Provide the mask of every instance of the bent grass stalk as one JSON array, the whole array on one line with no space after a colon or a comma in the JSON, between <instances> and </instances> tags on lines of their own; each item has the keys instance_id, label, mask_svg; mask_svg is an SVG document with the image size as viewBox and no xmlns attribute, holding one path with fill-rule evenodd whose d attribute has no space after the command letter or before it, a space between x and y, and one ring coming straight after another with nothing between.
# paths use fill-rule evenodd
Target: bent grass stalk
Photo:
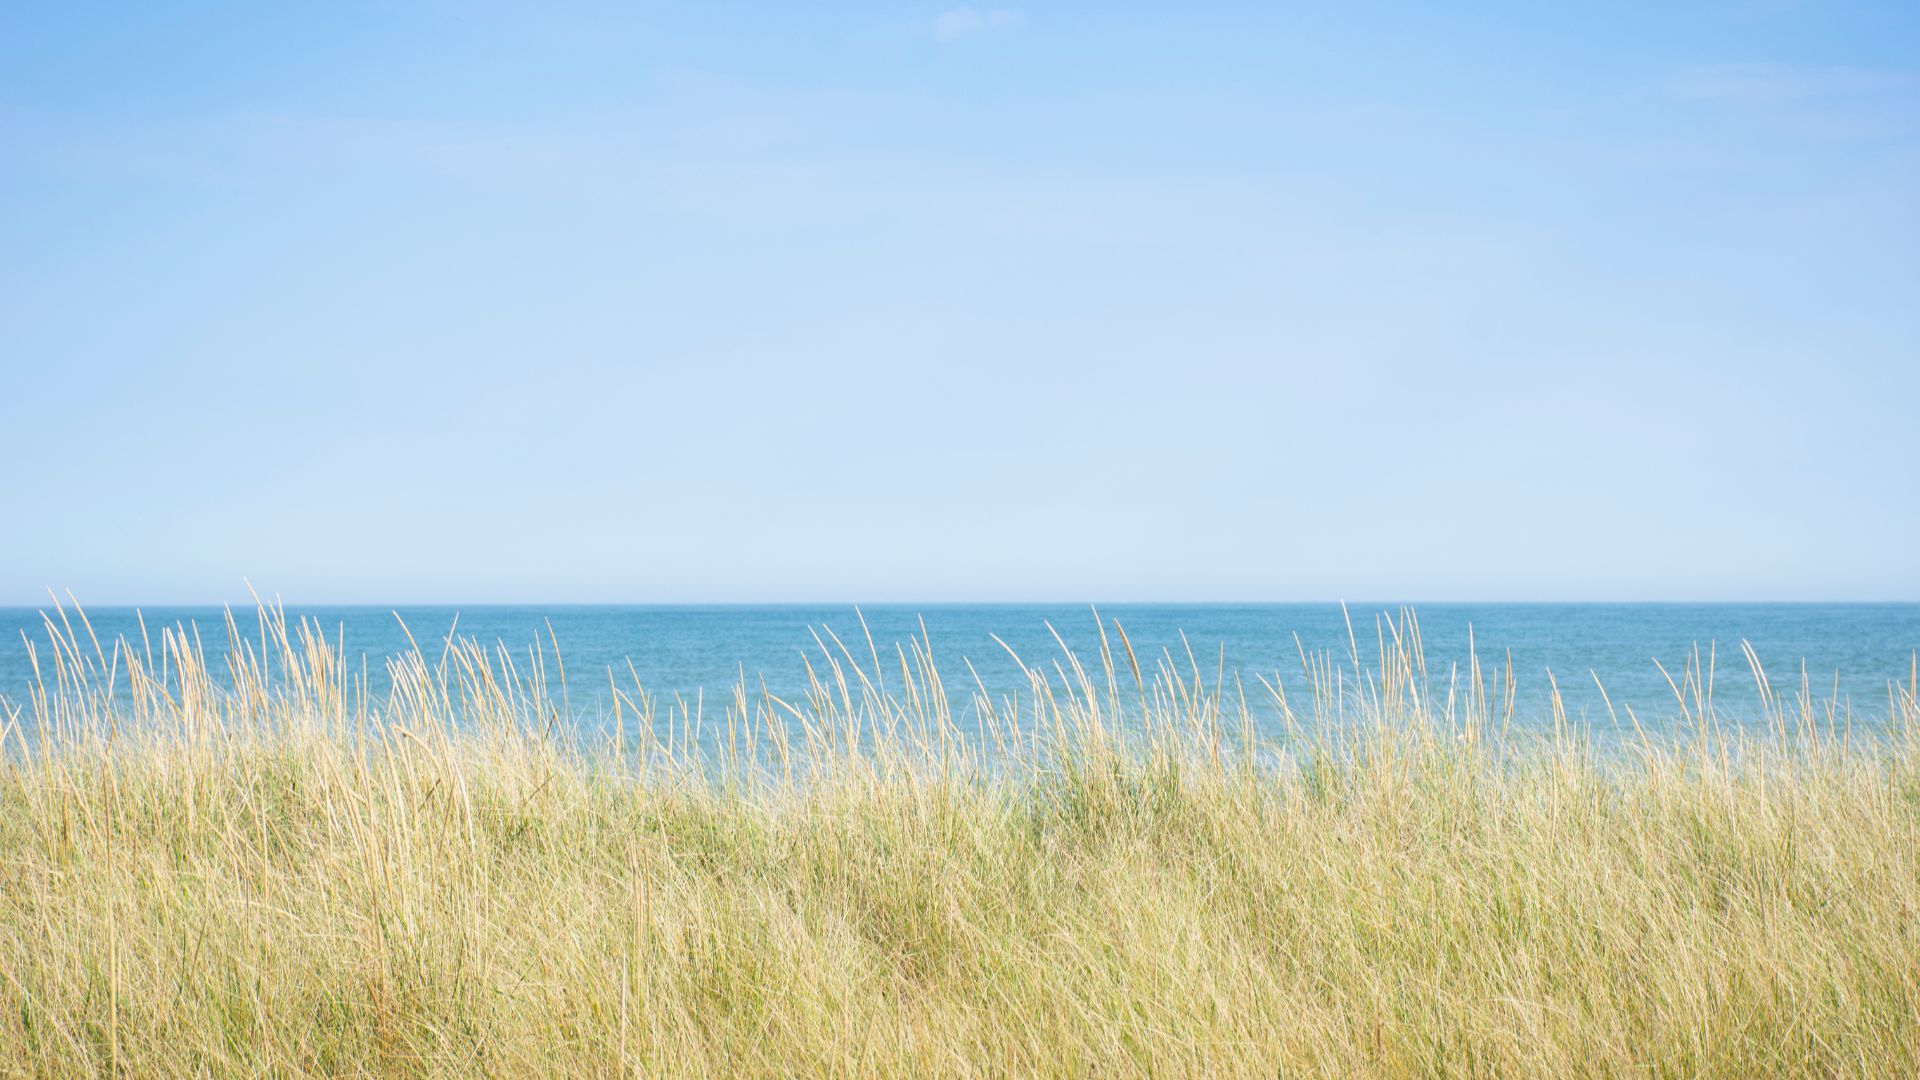
<instances>
[{"instance_id":1,"label":"bent grass stalk","mask_svg":"<svg viewBox=\"0 0 1920 1080\"><path fill-rule=\"evenodd\" d=\"M1887 724L1865 736L1805 678L1787 701L1744 648L1766 718L1763 729L1729 727L1713 709L1713 652L1670 675L1681 734L1659 739L1628 709L1634 737L1605 752L1566 713L1555 678L1541 735L1514 723L1513 664L1432 683L1412 612L1379 623L1369 661L1350 625L1346 662L1300 650L1301 683L1259 677L1285 735L1262 737L1240 684L1184 653L1143 659L1118 622L1090 668L1065 647L1046 665L1014 656L1027 690L996 699L976 670L958 705L943 684L926 631L886 655L861 620L862 650L823 630L798 701L740 679L711 731L703 699L665 701L609 671L614 733L597 746L566 738L567 684L552 631L525 656L449 633L388 661L390 691L377 699L322 629L260 604L255 634L229 614L223 654L179 626L106 644L80 610L55 605L27 699L0 712L0 1073L11 1075L895 1075L1920 1074L1920 708L1913 679L1890 687Z\"/></svg>"}]
</instances>

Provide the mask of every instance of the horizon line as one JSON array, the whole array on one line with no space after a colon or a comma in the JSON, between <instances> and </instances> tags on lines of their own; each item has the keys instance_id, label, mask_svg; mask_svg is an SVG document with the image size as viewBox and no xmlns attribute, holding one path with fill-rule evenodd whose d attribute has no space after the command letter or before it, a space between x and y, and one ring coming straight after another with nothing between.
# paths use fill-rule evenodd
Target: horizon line
<instances>
[{"instance_id":1,"label":"horizon line","mask_svg":"<svg viewBox=\"0 0 1920 1080\"><path fill-rule=\"evenodd\" d=\"M337 600L291 600L276 596L244 601L203 600L83 601L68 595L30 603L0 602L0 611L42 611L64 606L89 610L160 608L193 609L223 609L248 607L397 609L406 608L713 608L1090 607L1230 607L1531 606L1920 606L1920 597L1862 598L1531 598L1527 599L1451 598L1399 599L1376 598L1130 599L1045 598L1033 599L887 599L861 600L840 598L761 600L746 599L602 600L450 600L410 599L394 601Z\"/></svg>"}]
</instances>

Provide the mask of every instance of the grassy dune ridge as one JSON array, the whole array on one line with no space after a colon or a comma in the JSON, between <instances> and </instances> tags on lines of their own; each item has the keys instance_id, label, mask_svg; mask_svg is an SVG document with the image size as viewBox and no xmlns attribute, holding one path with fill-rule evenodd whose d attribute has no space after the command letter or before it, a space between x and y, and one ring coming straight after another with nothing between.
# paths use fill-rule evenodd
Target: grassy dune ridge
<instances>
[{"instance_id":1,"label":"grassy dune ridge","mask_svg":"<svg viewBox=\"0 0 1920 1080\"><path fill-rule=\"evenodd\" d=\"M1723 728L1713 708L1711 662L1674 676L1680 735L1662 739L1631 715L1625 749L1601 753L1563 714L1517 723L1513 672L1428 673L1412 615L1381 622L1365 654L1302 658L1298 685L1237 686L1187 656L1143 661L1111 623L1098 657L1029 660L1030 691L1017 702L946 687L926 639L883 650L867 638L822 637L806 699L784 702L744 680L724 709L655 701L624 673L608 686L622 728L655 733L583 748L564 738L567 695L555 645L518 654L447 635L392 661L393 693L373 701L323 632L268 607L231 627L218 652L172 629L129 642L97 642L78 611L54 611L29 700L6 704L7 759L0 773L0 1072L9 1075L1406 1075L1920 1075L1920 710L1911 680L1892 689L1888 717L1865 735L1805 685L1782 695L1761 680L1765 729ZM1287 720L1287 739L1258 738L1245 701L1261 695ZM970 700L979 728L954 716Z\"/></svg>"}]
</instances>

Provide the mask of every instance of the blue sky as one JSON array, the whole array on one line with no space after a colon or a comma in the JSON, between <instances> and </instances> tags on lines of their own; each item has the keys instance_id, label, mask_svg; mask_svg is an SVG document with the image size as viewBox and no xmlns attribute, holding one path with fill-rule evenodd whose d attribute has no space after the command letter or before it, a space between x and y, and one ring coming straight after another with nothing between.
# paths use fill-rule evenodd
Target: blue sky
<instances>
[{"instance_id":1,"label":"blue sky","mask_svg":"<svg viewBox=\"0 0 1920 1080\"><path fill-rule=\"evenodd\" d=\"M1920 599L1920 7L1909 3L1318 5L488 4L6 5L0 23L0 603L38 603L50 585L97 604L244 597L243 579L297 601L1198 599Z\"/></svg>"}]
</instances>

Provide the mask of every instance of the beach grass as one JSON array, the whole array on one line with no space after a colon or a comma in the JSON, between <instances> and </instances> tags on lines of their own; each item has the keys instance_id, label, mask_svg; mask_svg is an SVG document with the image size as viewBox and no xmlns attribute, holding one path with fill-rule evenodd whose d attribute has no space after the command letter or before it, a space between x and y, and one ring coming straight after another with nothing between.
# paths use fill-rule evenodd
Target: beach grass
<instances>
[{"instance_id":1,"label":"beach grass","mask_svg":"<svg viewBox=\"0 0 1920 1080\"><path fill-rule=\"evenodd\" d=\"M390 692L374 696L323 631L265 606L233 623L215 649L177 628L125 642L95 641L80 611L52 611L32 694L8 705L0 794L0 1075L881 1076L1920 1075L1920 715L1911 681L1890 688L1886 717L1858 724L1809 689L1762 689L1760 722L1734 728L1713 707L1708 663L1675 674L1673 717L1617 716L1625 736L1596 741L1577 717L1514 717L1511 671L1428 673L1411 615L1384 622L1346 657L1303 656L1295 679L1246 688L1190 656L1136 657L1120 626L1104 623L1100 656L1027 659L1028 692L1014 699L949 687L926 639L890 646L822 634L807 696L784 701L744 679L730 703L699 708L649 697L630 675L591 674L618 731L582 745L555 643L516 652L446 635L392 661ZM1248 699L1281 716L1285 737L1260 735Z\"/></svg>"}]
</instances>

